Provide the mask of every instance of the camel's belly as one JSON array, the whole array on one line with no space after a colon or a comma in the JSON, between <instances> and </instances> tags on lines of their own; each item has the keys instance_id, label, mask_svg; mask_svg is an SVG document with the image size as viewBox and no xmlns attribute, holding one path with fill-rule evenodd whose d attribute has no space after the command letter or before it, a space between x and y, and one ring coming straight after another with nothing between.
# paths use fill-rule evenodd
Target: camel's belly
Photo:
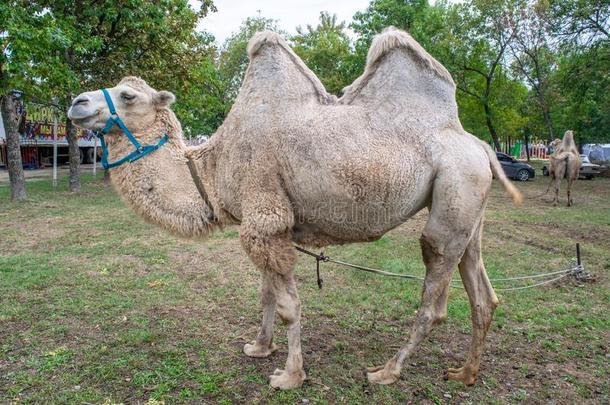
<instances>
[{"instance_id":1,"label":"camel's belly","mask_svg":"<svg viewBox=\"0 0 610 405\"><path fill-rule=\"evenodd\" d=\"M354 212L349 215L342 213L325 218L312 218L306 219L302 217L296 217L293 232L295 241L306 244L319 246L331 244L338 244L350 242L358 242L376 240L388 231L401 224L404 220L396 217L392 218L382 218L385 214L382 213L366 214Z\"/></svg>"},{"instance_id":2,"label":"camel's belly","mask_svg":"<svg viewBox=\"0 0 610 405\"><path fill-rule=\"evenodd\" d=\"M294 192L293 207L295 217L295 240L314 245L318 245L375 240L404 222L428 203L431 190L430 174L418 171L405 173L401 168L381 165L374 170L369 165L365 164L357 167L350 167L344 172L339 174L335 171L328 172L316 179L310 179L316 183L312 193Z\"/></svg>"}]
</instances>

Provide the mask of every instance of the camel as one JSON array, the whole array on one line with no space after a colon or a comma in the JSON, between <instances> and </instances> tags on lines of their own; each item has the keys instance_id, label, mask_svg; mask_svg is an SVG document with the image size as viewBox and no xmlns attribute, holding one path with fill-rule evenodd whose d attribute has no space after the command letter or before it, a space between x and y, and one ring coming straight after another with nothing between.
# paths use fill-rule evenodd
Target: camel
<instances>
[{"instance_id":1,"label":"camel","mask_svg":"<svg viewBox=\"0 0 610 405\"><path fill-rule=\"evenodd\" d=\"M553 205L557 207L559 200L559 193L561 181L565 177L567 180L567 206L572 206L573 202L571 191L573 183L577 180L582 163L573 136L573 130L566 131L562 140L556 139L550 143L554 151L550 157L549 174L551 179L547 188L546 194L553 184L555 188L553 201Z\"/></svg>"},{"instance_id":2,"label":"camel","mask_svg":"<svg viewBox=\"0 0 610 405\"><path fill-rule=\"evenodd\" d=\"M397 381L404 361L410 357L435 324L447 318L447 300L452 276L457 266L471 304L473 337L464 366L448 370L446 378L473 385L479 369L484 340L498 301L484 269L481 250L484 211L494 175L517 203L521 195L506 177L491 148L463 129L458 118L454 83L448 71L405 32L391 28L374 37L363 74L338 98L328 94L319 80L278 34L268 31L255 34L248 44L249 63L240 92L226 119L209 141L201 146L186 148L179 123L170 107L175 97L167 91L156 91L139 78L127 77L114 87L106 90L116 106L116 113L142 144L153 145L167 134L168 143L137 161L114 168L111 180L128 205L147 220L185 237L202 237L223 224L238 223L242 248L261 273L262 321L259 334L242 349L250 357L268 357L277 349L273 339L275 312L287 324L288 356L284 369L277 369L270 377L270 386L282 389L298 388L305 381L300 334L301 306L293 271L296 262L295 243L312 247L376 240L426 207L430 214L420 240L426 272L420 306L407 343L384 365L368 369L368 381L386 385ZM77 126L100 131L112 115L101 90L80 93L73 101L68 114ZM109 157L115 160L129 153L134 147L118 127L114 127L107 132Z\"/></svg>"}]
</instances>

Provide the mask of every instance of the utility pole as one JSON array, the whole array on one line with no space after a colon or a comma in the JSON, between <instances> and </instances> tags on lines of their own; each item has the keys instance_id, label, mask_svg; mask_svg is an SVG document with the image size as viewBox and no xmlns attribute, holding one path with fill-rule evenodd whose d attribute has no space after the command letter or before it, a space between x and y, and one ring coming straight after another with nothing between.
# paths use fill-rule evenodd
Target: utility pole
<instances>
[{"instance_id":1,"label":"utility pole","mask_svg":"<svg viewBox=\"0 0 610 405\"><path fill-rule=\"evenodd\" d=\"M94 179L96 177L97 159L97 136L94 135L94 139L93 160L93 175Z\"/></svg>"},{"instance_id":2,"label":"utility pole","mask_svg":"<svg viewBox=\"0 0 610 405\"><path fill-rule=\"evenodd\" d=\"M58 113L57 108L58 102L57 97L53 97L53 103L55 108L53 111L53 188L57 188L57 125L58 127L57 118Z\"/></svg>"},{"instance_id":3,"label":"utility pole","mask_svg":"<svg viewBox=\"0 0 610 405\"><path fill-rule=\"evenodd\" d=\"M52 173L53 179L53 187L56 188L57 184L57 142L58 122L57 111L55 111L53 115L54 116L53 135L53 175Z\"/></svg>"}]
</instances>

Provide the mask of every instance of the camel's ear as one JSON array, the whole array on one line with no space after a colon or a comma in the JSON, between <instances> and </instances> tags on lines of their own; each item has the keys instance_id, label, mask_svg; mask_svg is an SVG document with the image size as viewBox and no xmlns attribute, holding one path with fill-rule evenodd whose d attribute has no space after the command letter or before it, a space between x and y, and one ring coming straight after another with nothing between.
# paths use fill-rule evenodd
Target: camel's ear
<instances>
[{"instance_id":1,"label":"camel's ear","mask_svg":"<svg viewBox=\"0 0 610 405\"><path fill-rule=\"evenodd\" d=\"M175 98L174 94L168 91L160 91L156 93L154 97L154 101L157 107L167 107L174 103L176 98Z\"/></svg>"}]
</instances>

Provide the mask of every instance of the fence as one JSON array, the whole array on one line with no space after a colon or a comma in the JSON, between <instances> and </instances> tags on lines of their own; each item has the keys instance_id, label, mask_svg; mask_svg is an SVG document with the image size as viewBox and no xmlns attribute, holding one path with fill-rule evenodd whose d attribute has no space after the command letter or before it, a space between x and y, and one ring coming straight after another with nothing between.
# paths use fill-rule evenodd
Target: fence
<instances>
[{"instance_id":1,"label":"fence","mask_svg":"<svg viewBox=\"0 0 610 405\"><path fill-rule=\"evenodd\" d=\"M537 159L548 159L549 153L549 149L547 141L535 141L528 146L530 158ZM525 147L522 146L518 158L521 159L526 159L527 157Z\"/></svg>"},{"instance_id":2,"label":"fence","mask_svg":"<svg viewBox=\"0 0 610 405\"><path fill-rule=\"evenodd\" d=\"M513 142L500 142L500 151L518 159L527 159L527 153L523 141L519 140ZM551 152L549 152L548 141L536 140L529 144L528 149L530 158L535 159L548 159Z\"/></svg>"}]
</instances>

